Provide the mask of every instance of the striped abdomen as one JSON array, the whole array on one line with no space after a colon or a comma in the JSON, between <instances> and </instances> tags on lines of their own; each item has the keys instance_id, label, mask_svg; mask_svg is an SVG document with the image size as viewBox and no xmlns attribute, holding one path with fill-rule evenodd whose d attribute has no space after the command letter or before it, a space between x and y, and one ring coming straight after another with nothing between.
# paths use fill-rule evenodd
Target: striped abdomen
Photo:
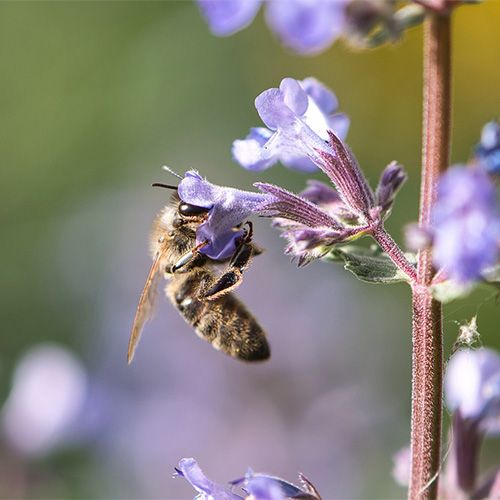
<instances>
[{"instance_id":1,"label":"striped abdomen","mask_svg":"<svg viewBox=\"0 0 500 500\"><path fill-rule=\"evenodd\" d=\"M197 298L200 292L213 277L211 272L204 269L182 274L171 275L166 287L167 296L179 310L187 322L192 325L198 335L208 341L216 348L227 354L245 361L256 361L269 359L270 351L264 332L253 316L239 299L231 293L222 296L214 300L201 300Z\"/></svg>"}]
</instances>

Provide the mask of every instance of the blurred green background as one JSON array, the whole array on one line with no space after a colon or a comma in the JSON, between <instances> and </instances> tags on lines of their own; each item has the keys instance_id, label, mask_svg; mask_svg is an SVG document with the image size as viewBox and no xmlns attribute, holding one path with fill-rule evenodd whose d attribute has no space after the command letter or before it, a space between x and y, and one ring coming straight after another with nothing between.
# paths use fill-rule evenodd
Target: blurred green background
<instances>
[{"instance_id":1,"label":"blurred green background","mask_svg":"<svg viewBox=\"0 0 500 500\"><path fill-rule=\"evenodd\" d=\"M402 284L382 289L361 284L337 267L319 262L299 271L282 253L283 242L265 221L257 221L256 242L269 250L257 259L239 293L268 329L274 357L267 365L253 369L226 358L195 338L166 300L160 300L158 316L145 333L132 366L126 367L126 350L135 308L149 268L148 241L149 225L166 200L164 191L150 189L151 182L175 182L160 169L164 164L181 173L194 167L214 183L249 189L256 180L276 183L295 191L304 187L305 177L277 166L257 176L240 168L231 160L231 142L261 124L252 102L261 91L278 85L282 78L314 76L334 90L352 123L347 140L373 186L385 164L398 159L410 174L387 227L401 243L404 225L417 219L421 129L422 29L414 28L396 45L359 53L339 42L319 57L301 58L285 51L266 29L261 13L250 27L227 39L211 36L194 3L186 1L145 2L3 2L0 6L1 209L1 284L0 404L8 398L17 364L28 350L47 342L68 348L84 366L92 403L83 407L85 424L45 451L26 455L3 436L0 447L0 495L4 498L192 498L195 492L182 479L170 479L173 468L183 456L195 455L206 474L224 483L243 474L247 466L295 480L299 470L312 480L325 498L398 498L406 493L391 480L391 455L409 441L410 333L410 293ZM481 5L458 8L454 31L453 163L466 161L485 121L500 116L500 2L488 1ZM445 307L446 346L448 350L458 332L454 320L465 321L478 312L483 345L500 347L498 302L489 290L480 290L467 300ZM500 456L498 441L487 445L485 463ZM227 397L234 401L234 414L226 413ZM184 441L172 446L172 435L177 433ZM215 426L201 427L211 414ZM189 405L206 397L198 409Z\"/></svg>"}]
</instances>

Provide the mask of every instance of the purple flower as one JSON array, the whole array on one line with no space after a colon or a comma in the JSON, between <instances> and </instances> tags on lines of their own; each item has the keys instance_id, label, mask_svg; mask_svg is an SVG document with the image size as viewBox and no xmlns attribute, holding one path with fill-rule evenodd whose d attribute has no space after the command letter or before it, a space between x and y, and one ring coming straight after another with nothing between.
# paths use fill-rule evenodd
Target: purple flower
<instances>
[{"instance_id":1,"label":"purple flower","mask_svg":"<svg viewBox=\"0 0 500 500\"><path fill-rule=\"evenodd\" d=\"M270 28L285 46L300 54L307 55L314 55L327 49L343 33L345 22L345 9L347 0L290 0L286 1L269 1L266 10L266 21Z\"/></svg>"},{"instance_id":2,"label":"purple flower","mask_svg":"<svg viewBox=\"0 0 500 500\"><path fill-rule=\"evenodd\" d=\"M203 15L207 21L213 34L220 36L228 36L248 26L254 19L260 7L262 0L197 0L197 3Z\"/></svg>"},{"instance_id":3,"label":"purple flower","mask_svg":"<svg viewBox=\"0 0 500 500\"><path fill-rule=\"evenodd\" d=\"M313 55L326 49L341 35L344 28L345 18L344 10L347 0L293 0L281 1L267 0L266 21L271 29L284 45L296 52L305 55ZM252 22L261 4L261 0L197 0L200 9L214 34L221 36L229 35L242 29Z\"/></svg>"},{"instance_id":4,"label":"purple flower","mask_svg":"<svg viewBox=\"0 0 500 500\"><path fill-rule=\"evenodd\" d=\"M187 172L179 184L178 193L182 201L189 204L209 209L207 220L198 226L196 232L196 240L198 244L208 240L208 244L202 247L200 251L212 259L224 259L233 255L237 249L236 241L244 232L237 227L248 217L257 212L260 205L271 200L269 195L244 191L232 188L214 185L205 180L196 172L192 170Z\"/></svg>"},{"instance_id":5,"label":"purple flower","mask_svg":"<svg viewBox=\"0 0 500 500\"><path fill-rule=\"evenodd\" d=\"M253 472L249 470L245 477L231 482L234 486L239 485L249 495L246 499L259 500L286 500L290 499L311 500L317 500L320 498L314 486L302 475L299 476L304 486L302 489L289 482L277 477Z\"/></svg>"},{"instance_id":6,"label":"purple flower","mask_svg":"<svg viewBox=\"0 0 500 500\"><path fill-rule=\"evenodd\" d=\"M437 201L433 214L433 236L434 262L437 268L444 268L452 279L463 284L479 279L483 271L497 262L500 237L500 214L495 187L485 172L460 166L456 166L448 170L439 180Z\"/></svg>"},{"instance_id":7,"label":"purple flower","mask_svg":"<svg viewBox=\"0 0 500 500\"><path fill-rule=\"evenodd\" d=\"M496 121L491 121L484 126L482 130L480 142L475 146L475 156L478 166L482 169L491 174L500 175L500 124Z\"/></svg>"},{"instance_id":8,"label":"purple flower","mask_svg":"<svg viewBox=\"0 0 500 500\"><path fill-rule=\"evenodd\" d=\"M184 476L199 493L195 500L242 500L245 498L248 500L290 500L294 499L307 500L319 500L320 498L314 486L303 476L299 475L304 487L303 489L299 488L293 484L276 477L263 474L255 474L250 470L244 477L231 482L232 487L241 487L245 493L245 497L239 495L222 486L215 483L206 477L203 473L195 460L191 458L184 458L179 462L179 466L175 468L174 477Z\"/></svg>"},{"instance_id":9,"label":"purple flower","mask_svg":"<svg viewBox=\"0 0 500 500\"><path fill-rule=\"evenodd\" d=\"M310 78L300 81L290 78L284 78L279 87L266 90L255 99L255 106L261 118L268 128L253 128L246 139L233 141L233 158L247 170L258 171L265 170L279 161L287 167L306 172L317 172L317 167L312 161L320 159L316 150L325 150L329 138L328 131L333 131L340 139L345 139L349 126L349 119L345 114L336 113L338 102L336 96L326 87L314 78Z\"/></svg>"},{"instance_id":10,"label":"purple flower","mask_svg":"<svg viewBox=\"0 0 500 500\"><path fill-rule=\"evenodd\" d=\"M201 470L196 461L192 458L184 458L179 463L178 468L175 468L176 472L173 477L184 476L199 494L196 497L197 500L243 500L243 497L232 492L226 488L215 483L206 477Z\"/></svg>"}]
</instances>

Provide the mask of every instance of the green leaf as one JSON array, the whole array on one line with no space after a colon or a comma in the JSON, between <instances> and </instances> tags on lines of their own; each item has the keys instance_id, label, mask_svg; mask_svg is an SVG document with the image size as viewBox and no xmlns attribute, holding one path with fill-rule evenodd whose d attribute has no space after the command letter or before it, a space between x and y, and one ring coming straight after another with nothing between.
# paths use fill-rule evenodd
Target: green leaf
<instances>
[{"instance_id":1,"label":"green leaf","mask_svg":"<svg viewBox=\"0 0 500 500\"><path fill-rule=\"evenodd\" d=\"M381 251L378 247L369 248L365 248L352 245L348 245L333 250L324 257L325 260L344 263L344 268L351 272L360 280L364 282L376 284L383 284L407 281L407 277L392 261L385 252ZM410 260L414 260L414 256L409 256Z\"/></svg>"}]
</instances>

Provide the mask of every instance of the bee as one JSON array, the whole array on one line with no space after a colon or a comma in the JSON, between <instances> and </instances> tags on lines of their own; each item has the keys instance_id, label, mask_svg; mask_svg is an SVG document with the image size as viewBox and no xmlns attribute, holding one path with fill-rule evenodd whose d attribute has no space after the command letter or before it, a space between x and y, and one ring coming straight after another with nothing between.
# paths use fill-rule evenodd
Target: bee
<instances>
[{"instance_id":1,"label":"bee","mask_svg":"<svg viewBox=\"0 0 500 500\"><path fill-rule=\"evenodd\" d=\"M265 333L257 321L244 305L232 292L241 282L243 273L248 267L253 256L263 251L251 242L253 230L250 221L237 241L237 249L229 259L212 259L199 251L206 243L196 244L196 228L208 218L208 209L185 203L180 200L176 186L157 183L152 185L175 190L168 205L159 213L153 224L150 241L153 262L142 293L137 310L128 347L127 360L130 363L145 323L151 318L155 302L157 285L162 275L167 281L165 292L167 297L179 311L187 323L193 327L197 335L211 343L213 347L235 358L246 361L261 361L269 358L270 352ZM224 271L218 275L214 267L219 263L227 266ZM242 229L235 226L234 232Z\"/></svg>"}]
</instances>

